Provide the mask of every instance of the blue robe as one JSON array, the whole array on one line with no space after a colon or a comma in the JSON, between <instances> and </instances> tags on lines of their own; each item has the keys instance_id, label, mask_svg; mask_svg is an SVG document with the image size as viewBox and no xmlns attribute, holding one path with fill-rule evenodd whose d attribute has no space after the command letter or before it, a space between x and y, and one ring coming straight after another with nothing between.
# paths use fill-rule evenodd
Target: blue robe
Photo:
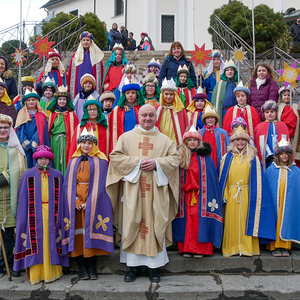
<instances>
[{"instance_id":1,"label":"blue robe","mask_svg":"<svg viewBox=\"0 0 300 300\"><path fill-rule=\"evenodd\" d=\"M26 155L28 168L32 168L36 163L32 156L35 151L36 146L41 145L46 145L50 147L50 140L48 131L48 127L46 117L45 118L44 126L43 128L43 132L38 132L38 127L36 121L35 114L31 116L31 121L21 124L17 129L17 135ZM40 145L40 141L39 137L44 137L42 138L42 142Z\"/></svg>"},{"instance_id":2,"label":"blue robe","mask_svg":"<svg viewBox=\"0 0 300 300\"><path fill-rule=\"evenodd\" d=\"M198 242L206 243L207 242L213 243L215 247L221 247L223 232L223 205L221 199L221 194L218 182L218 177L214 163L210 155L204 156L205 164L205 175L203 172L199 155L197 155L199 174L200 181L199 186L200 187L198 199L199 207L199 219L198 238ZM185 181L186 171L181 169L181 176L184 180L180 184L180 198L178 207L178 213L172 224L173 230L173 242L185 242L186 218L186 206L184 194L182 187ZM218 207L209 207L215 198ZM206 182L202 181L204 175L206 178Z\"/></svg>"},{"instance_id":3,"label":"blue robe","mask_svg":"<svg viewBox=\"0 0 300 300\"><path fill-rule=\"evenodd\" d=\"M299 182L300 178L300 169L295 165L288 168L287 173L286 187L284 199L284 212L283 216L281 229L280 234L281 238L286 241L296 242L300 243L300 222L299 218L300 214L300 186ZM279 195L280 181L279 176L281 168L274 163L266 170L265 175L266 179L270 188L271 196L272 201L275 215L275 227L278 219Z\"/></svg>"},{"instance_id":4,"label":"blue robe","mask_svg":"<svg viewBox=\"0 0 300 300\"><path fill-rule=\"evenodd\" d=\"M266 179L265 179L261 163L258 157L255 156L251 163L249 182L249 197L248 215L245 235L261 238L259 242L263 244L272 242L276 240L275 217L272 202L269 196L270 192ZM220 169L220 183L222 198L223 199L227 180L233 157L233 153L229 152L222 162Z\"/></svg>"}]
</instances>

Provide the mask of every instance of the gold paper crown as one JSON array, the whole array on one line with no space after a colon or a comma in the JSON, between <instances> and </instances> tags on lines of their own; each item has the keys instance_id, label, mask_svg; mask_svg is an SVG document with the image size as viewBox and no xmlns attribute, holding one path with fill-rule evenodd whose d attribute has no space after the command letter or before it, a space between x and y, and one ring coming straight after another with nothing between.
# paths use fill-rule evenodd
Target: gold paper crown
<instances>
[{"instance_id":1,"label":"gold paper crown","mask_svg":"<svg viewBox=\"0 0 300 300\"><path fill-rule=\"evenodd\" d=\"M248 140L246 141L250 142L250 137L248 133L248 131L246 128L245 131L242 125L240 125L238 126L233 129L233 133L230 139L232 143L235 140L240 138L243 139Z\"/></svg>"},{"instance_id":2,"label":"gold paper crown","mask_svg":"<svg viewBox=\"0 0 300 300\"><path fill-rule=\"evenodd\" d=\"M186 65L181 66L180 64L177 71L177 75L184 72L185 73L189 74L189 71Z\"/></svg>"},{"instance_id":3,"label":"gold paper crown","mask_svg":"<svg viewBox=\"0 0 300 300\"><path fill-rule=\"evenodd\" d=\"M59 86L57 89L59 93L64 93L68 92L68 87L66 86L61 85L63 86Z\"/></svg>"},{"instance_id":4,"label":"gold paper crown","mask_svg":"<svg viewBox=\"0 0 300 300\"><path fill-rule=\"evenodd\" d=\"M207 105L202 116L202 120L204 123L204 119L207 117L211 116L216 118L217 119L217 123L218 123L220 118L215 109L213 108L215 107L212 107L208 105Z\"/></svg>"},{"instance_id":5,"label":"gold paper crown","mask_svg":"<svg viewBox=\"0 0 300 300\"><path fill-rule=\"evenodd\" d=\"M151 58L153 59L148 63L156 63L160 65L159 59L158 58L156 62L155 58Z\"/></svg>"},{"instance_id":6,"label":"gold paper crown","mask_svg":"<svg viewBox=\"0 0 300 300\"><path fill-rule=\"evenodd\" d=\"M30 76L23 76L25 77L21 77L21 82L30 82L34 83L34 78Z\"/></svg>"},{"instance_id":7,"label":"gold paper crown","mask_svg":"<svg viewBox=\"0 0 300 300\"><path fill-rule=\"evenodd\" d=\"M116 43L114 46L112 51L114 51L114 50L119 48L120 49L124 50L123 46L121 45L123 44Z\"/></svg>"},{"instance_id":8,"label":"gold paper crown","mask_svg":"<svg viewBox=\"0 0 300 300\"><path fill-rule=\"evenodd\" d=\"M158 81L155 74L151 72L152 73L147 73L147 74L144 79L143 82L143 84L146 84L148 82L155 82L153 83L158 84Z\"/></svg>"},{"instance_id":9,"label":"gold paper crown","mask_svg":"<svg viewBox=\"0 0 300 300\"><path fill-rule=\"evenodd\" d=\"M204 92L201 86L200 85L196 92L197 94L204 93Z\"/></svg>"}]
</instances>

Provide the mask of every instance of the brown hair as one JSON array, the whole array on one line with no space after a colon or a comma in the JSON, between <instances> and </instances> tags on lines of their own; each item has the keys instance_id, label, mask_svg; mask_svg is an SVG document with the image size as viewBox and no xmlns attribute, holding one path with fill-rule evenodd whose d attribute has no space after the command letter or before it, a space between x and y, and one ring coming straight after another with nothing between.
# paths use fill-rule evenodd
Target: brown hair
<instances>
[{"instance_id":1,"label":"brown hair","mask_svg":"<svg viewBox=\"0 0 300 300\"><path fill-rule=\"evenodd\" d=\"M172 50L176 47L180 47L182 50L182 54L185 58L186 57L186 53L181 43L177 41L176 41L172 43L169 51L167 55L167 56L171 56L173 55Z\"/></svg>"},{"instance_id":2,"label":"brown hair","mask_svg":"<svg viewBox=\"0 0 300 300\"><path fill-rule=\"evenodd\" d=\"M259 65L258 63L253 71L251 80L254 79L256 79L258 77L257 74L258 67L263 67L267 69L268 73L268 75L270 75L272 80L276 81L277 80L277 76L273 69L271 67L268 63L259 63Z\"/></svg>"},{"instance_id":3,"label":"brown hair","mask_svg":"<svg viewBox=\"0 0 300 300\"><path fill-rule=\"evenodd\" d=\"M285 152L283 151L279 153L275 156L275 164L278 166L283 166L282 162L280 158L280 153ZM288 162L287 167L293 166L292 165L294 161L293 154L287 151L286 151L288 154L289 159Z\"/></svg>"}]
</instances>

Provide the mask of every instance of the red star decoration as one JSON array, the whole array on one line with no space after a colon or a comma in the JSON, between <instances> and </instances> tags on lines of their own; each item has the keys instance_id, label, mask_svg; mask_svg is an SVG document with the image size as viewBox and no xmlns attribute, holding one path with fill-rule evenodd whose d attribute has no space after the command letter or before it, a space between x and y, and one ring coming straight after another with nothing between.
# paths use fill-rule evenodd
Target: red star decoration
<instances>
[{"instance_id":1,"label":"red star decoration","mask_svg":"<svg viewBox=\"0 0 300 300\"><path fill-rule=\"evenodd\" d=\"M45 55L47 59L49 56L48 52L54 52L54 51L51 47L55 42L56 41L50 42L48 40L48 35L47 35L44 40L39 36L38 37L38 41L37 43L33 43L34 46L36 46L36 48L33 53L37 53L39 54L39 58L40 60L43 56L44 55Z\"/></svg>"},{"instance_id":2,"label":"red star decoration","mask_svg":"<svg viewBox=\"0 0 300 300\"><path fill-rule=\"evenodd\" d=\"M192 58L188 61L195 61L195 67L197 67L200 63L204 66L206 66L206 60L211 60L211 58L207 55L213 50L205 50L205 42L200 49L195 43L195 51L188 51L193 55Z\"/></svg>"}]
</instances>

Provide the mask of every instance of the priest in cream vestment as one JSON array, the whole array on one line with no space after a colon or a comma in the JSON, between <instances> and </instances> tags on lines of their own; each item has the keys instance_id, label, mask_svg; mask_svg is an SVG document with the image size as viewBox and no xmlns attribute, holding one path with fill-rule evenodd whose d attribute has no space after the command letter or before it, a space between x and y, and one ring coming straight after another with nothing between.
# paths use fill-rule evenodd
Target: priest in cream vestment
<instances>
[{"instance_id":1,"label":"priest in cream vestment","mask_svg":"<svg viewBox=\"0 0 300 300\"><path fill-rule=\"evenodd\" d=\"M139 124L132 130L121 135L110 156L110 163L108 171L106 186L107 192L111 199L113 206L113 222L117 229L117 237L116 241L120 246L120 261L131 268L124 278L126 282L134 281L139 274L139 266L147 266L149 270L149 279L154 282L159 282L160 278L157 269L168 262L166 247L172 244L172 234L171 223L177 214L179 191L179 169L180 157L173 141L163 134L155 127L156 119L156 112L154 107L147 104L142 107L139 112Z\"/></svg>"}]
</instances>

